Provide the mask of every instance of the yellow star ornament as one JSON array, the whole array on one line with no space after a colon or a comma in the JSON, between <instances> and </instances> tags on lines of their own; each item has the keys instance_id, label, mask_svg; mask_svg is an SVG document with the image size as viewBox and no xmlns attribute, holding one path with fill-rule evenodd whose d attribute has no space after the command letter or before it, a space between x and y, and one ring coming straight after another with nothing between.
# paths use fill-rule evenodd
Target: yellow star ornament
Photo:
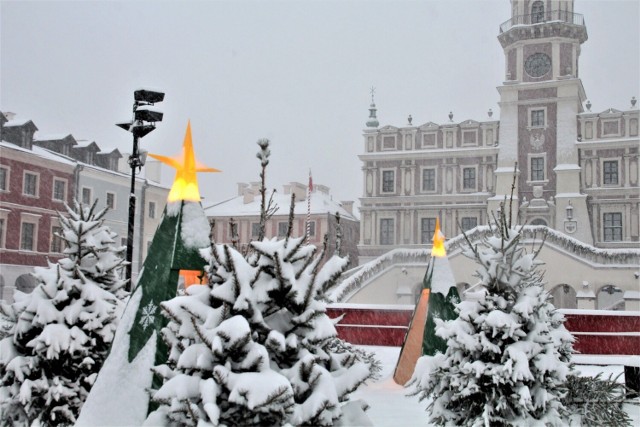
<instances>
[{"instance_id":1,"label":"yellow star ornament","mask_svg":"<svg viewBox=\"0 0 640 427\"><path fill-rule=\"evenodd\" d=\"M200 196L196 174L198 172L221 172L220 170L207 167L198 162L195 157L192 140L190 122L189 120L187 127L183 145L182 155L174 157L169 157L152 154L148 155L176 169L176 175L171 189L167 198L168 202L185 201L190 201L199 202L201 198Z\"/></svg>"}]
</instances>

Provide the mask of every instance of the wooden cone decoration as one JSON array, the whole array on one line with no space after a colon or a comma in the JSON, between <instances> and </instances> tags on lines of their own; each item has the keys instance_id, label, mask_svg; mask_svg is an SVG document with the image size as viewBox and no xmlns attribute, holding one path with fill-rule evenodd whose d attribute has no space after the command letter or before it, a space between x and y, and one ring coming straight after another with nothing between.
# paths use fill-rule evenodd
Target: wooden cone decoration
<instances>
[{"instance_id":1,"label":"wooden cone decoration","mask_svg":"<svg viewBox=\"0 0 640 427\"><path fill-rule=\"evenodd\" d=\"M455 305L460 301L444 246L444 236L440 229L439 221L437 218L430 260L423 281L423 289L413 314L400 354L394 374L394 382L403 385L411 379L418 359L424 355L433 355L437 352L446 350L446 342L435 335L435 318L446 320L455 318Z\"/></svg>"}]
</instances>

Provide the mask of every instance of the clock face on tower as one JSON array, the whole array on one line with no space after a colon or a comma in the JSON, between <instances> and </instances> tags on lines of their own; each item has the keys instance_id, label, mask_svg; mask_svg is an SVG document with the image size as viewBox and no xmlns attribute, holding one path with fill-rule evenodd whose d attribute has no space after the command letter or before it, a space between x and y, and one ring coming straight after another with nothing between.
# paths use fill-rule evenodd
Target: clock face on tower
<instances>
[{"instance_id":1,"label":"clock face on tower","mask_svg":"<svg viewBox=\"0 0 640 427\"><path fill-rule=\"evenodd\" d=\"M532 77L541 77L548 73L551 67L551 59L546 54L542 53L534 53L527 58L524 65L525 67L525 72Z\"/></svg>"}]
</instances>

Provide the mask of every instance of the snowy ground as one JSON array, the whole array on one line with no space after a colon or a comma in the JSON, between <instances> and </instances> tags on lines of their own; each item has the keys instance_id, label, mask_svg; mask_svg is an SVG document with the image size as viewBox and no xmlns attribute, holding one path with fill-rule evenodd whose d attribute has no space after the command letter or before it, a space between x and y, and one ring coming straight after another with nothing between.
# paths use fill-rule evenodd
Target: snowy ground
<instances>
[{"instance_id":1,"label":"snowy ground","mask_svg":"<svg viewBox=\"0 0 640 427\"><path fill-rule=\"evenodd\" d=\"M419 402L417 397L407 397L408 390L394 382L392 377L399 354L400 347L359 346L364 349L375 353L382 364L381 380L374 383L370 383L354 393L352 399L362 399L370 405L367 415L376 427L407 427L428 426L426 410L427 401ZM586 376L594 376L601 372L607 377L611 374L615 376L622 373L619 380L624 382L623 363L627 356L602 356L578 355L573 358L581 373ZM640 406L627 405L627 411L636 426L640 426ZM608 365L603 366L597 364Z\"/></svg>"}]
</instances>

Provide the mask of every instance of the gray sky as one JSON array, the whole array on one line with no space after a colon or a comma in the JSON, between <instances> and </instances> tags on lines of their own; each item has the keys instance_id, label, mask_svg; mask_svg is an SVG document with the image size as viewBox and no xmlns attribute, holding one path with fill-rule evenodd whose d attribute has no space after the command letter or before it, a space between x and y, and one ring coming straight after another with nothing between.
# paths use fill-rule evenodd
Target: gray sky
<instances>
[{"instance_id":1,"label":"gray sky","mask_svg":"<svg viewBox=\"0 0 640 427\"><path fill-rule=\"evenodd\" d=\"M116 148L123 152L131 150L131 136L113 124L130 119L134 89L150 86L166 92L165 102L157 105L166 115L156 130L142 140L142 148L158 154L171 155L179 153L187 123L190 118L196 155L204 164L224 170L222 174L199 174L200 188L207 203L235 196L237 182L258 181L257 139L267 137L273 144L268 183L278 188L290 181L306 182L311 167L315 184L327 184L337 200L355 200L362 195L362 172L357 155L363 152L362 131L368 116L369 88L375 86L379 123L403 126L409 113L415 126L430 121L445 123L451 110L457 123L465 119L484 120L490 107L499 118L497 87L504 77L504 55L497 39L499 25L511 17L509 0L343 1L5 1L0 1L0 109L34 121L42 134L72 133L76 138L94 140L106 151ZM575 11L584 15L589 38L583 46L580 62L581 77L593 111L628 108L631 96L639 97L639 3L635 0L575 0ZM166 169L167 183L173 180L173 170Z\"/></svg>"}]
</instances>

